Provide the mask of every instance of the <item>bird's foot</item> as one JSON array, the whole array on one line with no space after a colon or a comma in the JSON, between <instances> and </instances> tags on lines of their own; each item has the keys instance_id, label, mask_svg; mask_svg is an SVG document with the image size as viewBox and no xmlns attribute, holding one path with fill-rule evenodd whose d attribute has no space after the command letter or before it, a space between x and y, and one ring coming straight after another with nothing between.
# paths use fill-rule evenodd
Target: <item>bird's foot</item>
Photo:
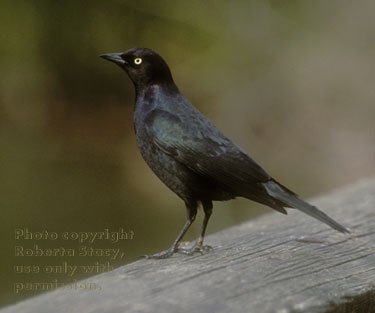
<instances>
[{"instance_id":1,"label":"bird's foot","mask_svg":"<svg viewBox=\"0 0 375 313\"><path fill-rule=\"evenodd\" d=\"M147 259L165 259L170 257L178 250L174 247L172 247L167 250L151 255L143 255L142 257L146 258Z\"/></svg>"},{"instance_id":2,"label":"bird's foot","mask_svg":"<svg viewBox=\"0 0 375 313\"><path fill-rule=\"evenodd\" d=\"M176 252L185 254L190 255L192 255L197 252L201 254L203 254L207 252L212 251L213 249L211 246L207 245L198 245L196 244L191 247L192 248L186 249L188 248L183 248L179 247Z\"/></svg>"}]
</instances>

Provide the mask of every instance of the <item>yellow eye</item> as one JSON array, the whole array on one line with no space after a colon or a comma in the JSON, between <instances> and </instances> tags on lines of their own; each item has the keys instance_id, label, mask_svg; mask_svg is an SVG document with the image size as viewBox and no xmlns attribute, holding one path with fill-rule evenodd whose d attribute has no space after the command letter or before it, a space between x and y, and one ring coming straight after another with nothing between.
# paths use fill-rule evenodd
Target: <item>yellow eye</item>
<instances>
[{"instance_id":1,"label":"yellow eye","mask_svg":"<svg viewBox=\"0 0 375 313\"><path fill-rule=\"evenodd\" d=\"M134 59L134 63L137 65L140 65L142 62L142 58L138 58L140 57Z\"/></svg>"}]
</instances>

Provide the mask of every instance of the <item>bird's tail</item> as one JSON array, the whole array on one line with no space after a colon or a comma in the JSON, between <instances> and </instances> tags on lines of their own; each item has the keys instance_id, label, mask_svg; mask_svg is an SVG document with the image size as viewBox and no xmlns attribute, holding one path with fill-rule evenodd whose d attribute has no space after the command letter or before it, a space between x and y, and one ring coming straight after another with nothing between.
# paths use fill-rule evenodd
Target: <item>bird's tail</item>
<instances>
[{"instance_id":1,"label":"bird's tail","mask_svg":"<svg viewBox=\"0 0 375 313\"><path fill-rule=\"evenodd\" d=\"M274 181L270 181L263 184L268 194L274 198L286 204L286 206L297 209L315 218L328 225L334 229L343 233L349 233L349 230L335 221L323 212L306 202L299 198L294 194L289 192L289 190L285 188L281 185Z\"/></svg>"}]
</instances>

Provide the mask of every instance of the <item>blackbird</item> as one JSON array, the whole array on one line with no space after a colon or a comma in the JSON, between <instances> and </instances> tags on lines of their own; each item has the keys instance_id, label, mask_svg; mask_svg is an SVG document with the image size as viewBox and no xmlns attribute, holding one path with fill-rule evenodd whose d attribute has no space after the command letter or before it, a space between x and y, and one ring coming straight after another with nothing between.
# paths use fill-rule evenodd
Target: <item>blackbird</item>
<instances>
[{"instance_id":1,"label":"blackbird","mask_svg":"<svg viewBox=\"0 0 375 313\"><path fill-rule=\"evenodd\" d=\"M118 65L126 72L134 84L136 95L134 117L134 126L138 147L145 161L160 180L184 201L187 212L187 220L171 246L168 250L146 257L153 258L166 258L177 252L189 254L206 251L213 248L203 245L206 228L213 209L212 201L223 201L243 197L268 206L286 215L285 207L297 209L317 219L338 231L344 233L349 231L320 210L301 199L292 191L274 179L252 158L242 149L227 137L209 120L201 113L182 95L174 82L169 67L162 57L150 49L142 48L134 48L121 53L102 54L101 57ZM199 237L190 249L179 247L180 241L195 219L199 204L201 204L205 214Z\"/></svg>"}]
</instances>

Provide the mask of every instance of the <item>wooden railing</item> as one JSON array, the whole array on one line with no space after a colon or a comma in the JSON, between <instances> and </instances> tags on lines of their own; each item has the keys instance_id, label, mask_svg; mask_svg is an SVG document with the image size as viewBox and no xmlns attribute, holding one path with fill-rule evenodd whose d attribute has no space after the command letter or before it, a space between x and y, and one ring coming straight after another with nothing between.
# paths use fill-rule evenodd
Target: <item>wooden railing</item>
<instances>
[{"instance_id":1,"label":"wooden railing","mask_svg":"<svg viewBox=\"0 0 375 313\"><path fill-rule=\"evenodd\" d=\"M101 287L100 291L77 291L57 290L40 295L2 309L0 313L15 312L19 313L86 312L161 312L165 313L174 312L254 312L258 313L269 312L287 313L292 312L375 312L375 179L368 179L311 200L315 204L328 214L351 230L351 234L341 234L297 211L290 210L287 217L277 213L265 215L259 218L206 237L206 241L213 246L214 250L203 255L189 256L178 254L167 260L153 260L145 259L126 265L111 272L92 277L82 282L89 281Z\"/></svg>"}]
</instances>

